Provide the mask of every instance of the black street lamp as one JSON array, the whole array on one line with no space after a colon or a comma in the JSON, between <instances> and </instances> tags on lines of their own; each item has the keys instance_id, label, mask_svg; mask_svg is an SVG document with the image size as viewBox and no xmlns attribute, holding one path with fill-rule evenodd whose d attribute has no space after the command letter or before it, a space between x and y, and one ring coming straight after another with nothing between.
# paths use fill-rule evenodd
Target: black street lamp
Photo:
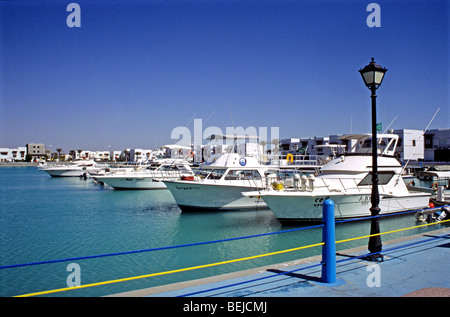
<instances>
[{"instance_id":1,"label":"black street lamp","mask_svg":"<svg viewBox=\"0 0 450 317\"><path fill-rule=\"evenodd\" d=\"M385 73L387 70L374 62L374 57L369 64L359 71L360 72L366 86L371 90L372 110L372 181L371 204L370 212L372 216L371 223L370 235L379 234L369 238L368 248L371 255L365 259L373 261L382 261L384 256L380 253L382 249L381 237L380 236L379 221L378 214L380 213L379 202L380 201L378 187L378 173L377 158L378 152L376 112L376 90L382 83Z\"/></svg>"}]
</instances>

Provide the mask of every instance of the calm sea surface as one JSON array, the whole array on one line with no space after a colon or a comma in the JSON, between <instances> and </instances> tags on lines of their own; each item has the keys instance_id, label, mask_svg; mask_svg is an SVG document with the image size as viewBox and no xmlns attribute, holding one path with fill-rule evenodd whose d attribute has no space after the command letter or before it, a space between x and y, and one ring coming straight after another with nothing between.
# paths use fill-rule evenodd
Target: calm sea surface
<instances>
[{"instance_id":1,"label":"calm sea surface","mask_svg":"<svg viewBox=\"0 0 450 317\"><path fill-rule=\"evenodd\" d=\"M34 167L1 167L0 172L0 266L87 256L172 246L267 233L296 228L281 225L269 210L238 212L214 212L182 213L168 190L140 191L117 191L105 186L96 185L93 181L76 178L53 178ZM67 277L73 272L66 269L71 262L80 265L82 285L184 268L287 249L321 242L321 229L319 228L233 241L140 253L21 267L0 269L0 296L12 296L67 287ZM57 293L46 296L101 296L226 273L321 254L321 246L290 253L191 271ZM370 224L367 220L336 225L336 240L369 235ZM386 231L418 225L412 213L407 215L381 219L380 226L382 231ZM383 236L384 240L436 229L436 225ZM367 238L337 245L338 250L367 244Z\"/></svg>"}]
</instances>

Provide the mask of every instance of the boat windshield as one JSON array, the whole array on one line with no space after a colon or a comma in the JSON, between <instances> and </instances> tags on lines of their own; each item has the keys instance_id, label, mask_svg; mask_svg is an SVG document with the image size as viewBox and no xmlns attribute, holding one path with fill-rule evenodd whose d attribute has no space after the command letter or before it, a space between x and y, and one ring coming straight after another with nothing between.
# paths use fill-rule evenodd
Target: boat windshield
<instances>
[{"instance_id":1,"label":"boat windshield","mask_svg":"<svg viewBox=\"0 0 450 317\"><path fill-rule=\"evenodd\" d=\"M161 171L177 171L178 169L176 165L163 165L161 166L156 170Z\"/></svg>"},{"instance_id":2,"label":"boat windshield","mask_svg":"<svg viewBox=\"0 0 450 317\"><path fill-rule=\"evenodd\" d=\"M225 180L231 180L250 179L257 179L261 178L261 175L258 170L230 170L225 177Z\"/></svg>"},{"instance_id":3,"label":"boat windshield","mask_svg":"<svg viewBox=\"0 0 450 317\"><path fill-rule=\"evenodd\" d=\"M389 183L389 182L395 174L396 173L389 171L385 171L387 172L381 171L383 172L378 172L378 184L381 185L385 185ZM372 185L372 172L369 172L361 181L358 185L358 186L367 185Z\"/></svg>"},{"instance_id":4,"label":"boat windshield","mask_svg":"<svg viewBox=\"0 0 450 317\"><path fill-rule=\"evenodd\" d=\"M394 155L395 150L397 143L397 139L395 138L385 137L382 137L378 138L378 143L377 147L378 149L378 153L382 154L383 155ZM362 153L367 154L372 153L372 139L373 138L369 137L364 140L364 141L359 143L359 148L357 148L355 152L358 153Z\"/></svg>"},{"instance_id":5,"label":"boat windshield","mask_svg":"<svg viewBox=\"0 0 450 317\"><path fill-rule=\"evenodd\" d=\"M207 169L203 170L198 170L196 173L197 176L200 176L205 179L220 179L223 175L225 173L226 169Z\"/></svg>"}]
</instances>

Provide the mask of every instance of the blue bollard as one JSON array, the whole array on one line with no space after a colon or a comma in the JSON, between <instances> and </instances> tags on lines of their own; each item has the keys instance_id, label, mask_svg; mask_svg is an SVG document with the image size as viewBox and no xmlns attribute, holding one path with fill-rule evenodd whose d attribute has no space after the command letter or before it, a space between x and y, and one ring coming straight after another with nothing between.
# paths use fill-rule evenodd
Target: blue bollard
<instances>
[{"instance_id":1,"label":"blue bollard","mask_svg":"<svg viewBox=\"0 0 450 317\"><path fill-rule=\"evenodd\" d=\"M336 257L335 234L335 205L333 201L328 199L323 202L323 240L324 244L322 247L322 282L327 283L336 283Z\"/></svg>"}]
</instances>

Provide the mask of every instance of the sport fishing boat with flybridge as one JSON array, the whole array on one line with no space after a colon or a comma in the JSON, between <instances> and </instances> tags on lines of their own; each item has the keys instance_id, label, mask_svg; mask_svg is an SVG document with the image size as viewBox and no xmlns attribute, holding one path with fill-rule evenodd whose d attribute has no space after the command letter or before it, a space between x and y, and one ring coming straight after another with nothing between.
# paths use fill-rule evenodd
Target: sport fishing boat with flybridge
<instances>
[{"instance_id":1,"label":"sport fishing boat with flybridge","mask_svg":"<svg viewBox=\"0 0 450 317\"><path fill-rule=\"evenodd\" d=\"M340 137L342 141L356 140L354 146L345 154L327 163L321 168L318 176L311 174L307 176L294 175L294 180L291 187L281 186L270 186L264 190L244 192L243 197L261 197L280 222L315 221L322 221L322 203L327 199L333 200L335 204L335 219L356 218L370 215L370 211L372 180L372 139L370 134L353 134ZM398 140L398 136L394 134L379 134L377 139L378 145L378 169L379 189L381 214L424 208L429 204L430 194L408 189L402 178L402 166L394 156Z\"/></svg>"}]
</instances>

